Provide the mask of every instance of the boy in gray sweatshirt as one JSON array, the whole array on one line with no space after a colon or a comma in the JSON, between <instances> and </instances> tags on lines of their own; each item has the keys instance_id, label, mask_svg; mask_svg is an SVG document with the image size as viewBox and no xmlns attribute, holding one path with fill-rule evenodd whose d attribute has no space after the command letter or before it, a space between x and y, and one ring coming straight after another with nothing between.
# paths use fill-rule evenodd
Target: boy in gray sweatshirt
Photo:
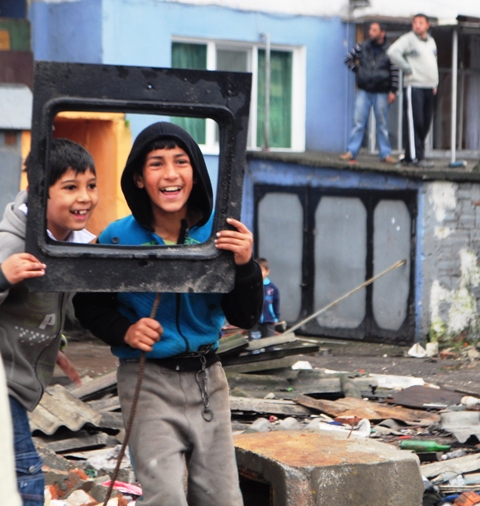
<instances>
[{"instance_id":1,"label":"boy in gray sweatshirt","mask_svg":"<svg viewBox=\"0 0 480 506\"><path fill-rule=\"evenodd\" d=\"M44 506L44 479L42 471L42 461L32 441L27 413L37 406L52 376L60 346L65 309L69 294L53 292L29 292L23 280L45 275L47 266L25 251L25 239L28 208L27 191L21 191L12 203L8 204L0 224L0 353L4 366L12 421L17 485L24 506ZM52 240L82 243L90 242L96 237L84 229L98 201L95 166L92 156L81 146L67 139L53 139L49 161L50 167L47 212L47 234ZM28 157L25 164L28 172Z\"/></svg>"},{"instance_id":2,"label":"boy in gray sweatshirt","mask_svg":"<svg viewBox=\"0 0 480 506\"><path fill-rule=\"evenodd\" d=\"M430 23L428 17L422 13L413 17L412 30L393 43L387 51L390 60L404 72L404 133L405 155L404 162L409 163L425 168L433 166L431 162L424 160L425 154L425 140L429 130L433 115L434 101L439 79L437 60L437 50L435 41L429 34Z\"/></svg>"}]
</instances>

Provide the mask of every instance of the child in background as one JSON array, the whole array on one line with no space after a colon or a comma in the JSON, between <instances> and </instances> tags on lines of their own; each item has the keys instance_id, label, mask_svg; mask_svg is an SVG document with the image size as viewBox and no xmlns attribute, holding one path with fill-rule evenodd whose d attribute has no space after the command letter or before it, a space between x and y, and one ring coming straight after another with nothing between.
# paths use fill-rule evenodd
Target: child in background
<instances>
[{"instance_id":1,"label":"child in background","mask_svg":"<svg viewBox=\"0 0 480 506\"><path fill-rule=\"evenodd\" d=\"M27 412L33 410L39 402L53 374L61 342L61 333L68 295L63 293L41 293L29 292L23 283L25 279L43 276L47 267L32 255L24 252L27 215L28 210L27 191L21 191L12 203L7 205L0 227L0 330L2 334L0 349L5 371L14 432L14 446L18 487L24 506L44 506L44 478L42 472L42 461L32 441ZM47 233L52 240L85 243L91 242L94 236L84 229L98 201L96 182L95 166L91 155L79 145L66 139L53 139L49 161L51 169L49 195L47 206ZM25 163L28 175L28 157Z\"/></svg>"},{"instance_id":2,"label":"child in background","mask_svg":"<svg viewBox=\"0 0 480 506\"><path fill-rule=\"evenodd\" d=\"M257 258L256 261L260 266L262 271L264 295L263 311L258 324L249 332L249 337L252 339L256 339L262 337L271 337L275 335L275 324L279 322L280 318L280 297L278 288L273 284L269 278L270 271L268 259L262 258Z\"/></svg>"},{"instance_id":3,"label":"child in background","mask_svg":"<svg viewBox=\"0 0 480 506\"><path fill-rule=\"evenodd\" d=\"M232 435L228 384L216 351L225 316L234 325L249 329L257 322L261 312L263 295L260 266L252 259L253 237L248 228L236 219L227 218L232 229L218 232L215 240L216 248L232 251L235 265L235 285L230 293L162 293L155 319L150 316L156 293L85 293L74 296L75 313L81 324L107 343L120 361L118 372L118 389L124 421L129 419L139 368L140 350L147 352L143 380L129 443L143 495L137 502L138 506L241 506L243 502L240 491ZM122 176L122 190L133 214L111 224L99 235L99 242L116 246L194 244L205 242L211 235L214 215L211 183L203 156L198 145L186 131L172 123L158 122L144 129L135 140ZM183 477L186 465L188 469L188 492L185 496Z\"/></svg>"}]
</instances>

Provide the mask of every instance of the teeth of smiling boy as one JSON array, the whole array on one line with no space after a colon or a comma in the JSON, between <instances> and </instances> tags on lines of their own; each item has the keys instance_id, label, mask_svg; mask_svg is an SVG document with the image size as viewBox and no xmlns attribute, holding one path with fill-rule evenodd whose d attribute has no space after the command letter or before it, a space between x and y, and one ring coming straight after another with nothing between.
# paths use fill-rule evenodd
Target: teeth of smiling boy
<instances>
[{"instance_id":1,"label":"teeth of smiling boy","mask_svg":"<svg viewBox=\"0 0 480 506\"><path fill-rule=\"evenodd\" d=\"M81 210L77 211L71 211L75 214L86 215L88 211L86 210Z\"/></svg>"}]
</instances>

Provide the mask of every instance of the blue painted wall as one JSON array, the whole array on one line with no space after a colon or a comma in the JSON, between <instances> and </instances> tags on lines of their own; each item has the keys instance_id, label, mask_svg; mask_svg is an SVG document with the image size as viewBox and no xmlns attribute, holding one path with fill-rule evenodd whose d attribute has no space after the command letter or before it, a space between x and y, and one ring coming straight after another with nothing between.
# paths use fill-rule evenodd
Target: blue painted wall
<instances>
[{"instance_id":1,"label":"blue painted wall","mask_svg":"<svg viewBox=\"0 0 480 506\"><path fill-rule=\"evenodd\" d=\"M305 46L307 55L306 88L307 92L306 145L307 150L343 151L346 141L346 124L349 120L348 111L350 107L349 94L353 89L343 60L350 42L344 39L350 35L347 25L338 18L321 18L302 16L290 16L256 13L211 6L196 6L166 2L145 1L138 4L127 0L104 0L103 49L103 62L110 64L124 64L171 67L171 36L177 36L250 42L259 42L261 33L270 32L271 44ZM135 27L141 27L141 32L127 33Z\"/></svg>"},{"instance_id":2,"label":"blue painted wall","mask_svg":"<svg viewBox=\"0 0 480 506\"><path fill-rule=\"evenodd\" d=\"M249 159L246 174L243 192L241 220L250 230L254 230L254 184L268 184L289 187L295 186L302 187L310 186L314 188L378 190L415 190L417 194L417 217L414 221L416 227L415 232L416 240L415 249L414 280L415 341L419 341L425 337L421 333L421 321L423 310L421 301L423 290L423 264L424 260L423 241L425 229L423 216L424 212L424 198L423 183L416 180L375 172L363 172L329 168L319 168L258 159Z\"/></svg>"},{"instance_id":3,"label":"blue painted wall","mask_svg":"<svg viewBox=\"0 0 480 506\"><path fill-rule=\"evenodd\" d=\"M21 19L25 19L27 10L26 7L26 0L0 0L0 17L6 18Z\"/></svg>"},{"instance_id":4,"label":"blue painted wall","mask_svg":"<svg viewBox=\"0 0 480 506\"><path fill-rule=\"evenodd\" d=\"M47 3L38 0L31 4L30 17L33 28L33 49L36 59L64 61L171 67L171 36L251 42L259 42L261 33L270 32L271 44L306 46L306 150L344 151L350 125L353 99L353 81L342 61L353 40L353 29L336 17L326 18L258 13L213 6L197 6L152 0L135 1L127 0L79 0L75 2ZM135 133L142 125L132 124Z\"/></svg>"},{"instance_id":5,"label":"blue painted wall","mask_svg":"<svg viewBox=\"0 0 480 506\"><path fill-rule=\"evenodd\" d=\"M81 0L72 2L53 3L38 1L31 3L29 14L32 30L32 49L35 60L63 61L81 63L102 63L102 0Z\"/></svg>"}]
</instances>

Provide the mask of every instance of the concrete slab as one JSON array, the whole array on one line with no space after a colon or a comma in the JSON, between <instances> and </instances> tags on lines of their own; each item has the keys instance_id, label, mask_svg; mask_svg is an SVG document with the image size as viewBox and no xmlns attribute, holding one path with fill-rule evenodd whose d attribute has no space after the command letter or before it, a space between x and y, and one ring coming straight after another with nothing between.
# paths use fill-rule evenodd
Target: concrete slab
<instances>
[{"instance_id":1,"label":"concrete slab","mask_svg":"<svg viewBox=\"0 0 480 506\"><path fill-rule=\"evenodd\" d=\"M359 505L380 506L421 506L424 489L420 472L418 457L412 453L399 450L393 446L368 439L347 439L345 435L326 432L283 432L239 434L235 438L236 454L241 480L269 486L269 499L261 504L244 496L246 506L346 506Z\"/></svg>"}]
</instances>

